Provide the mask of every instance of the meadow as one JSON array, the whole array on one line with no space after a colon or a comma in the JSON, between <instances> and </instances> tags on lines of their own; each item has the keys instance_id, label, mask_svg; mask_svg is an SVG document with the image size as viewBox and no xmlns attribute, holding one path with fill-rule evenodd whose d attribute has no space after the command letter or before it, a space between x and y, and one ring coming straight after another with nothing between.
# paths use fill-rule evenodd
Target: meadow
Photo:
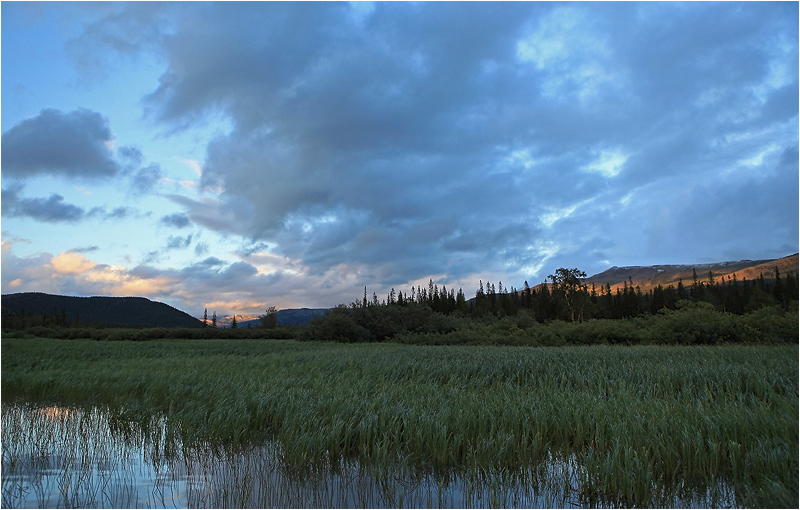
<instances>
[{"instance_id":1,"label":"meadow","mask_svg":"<svg viewBox=\"0 0 800 510\"><path fill-rule=\"evenodd\" d=\"M283 340L204 340L110 341L4 338L2 342L2 397L5 406L15 402L50 402L65 406L99 406L107 410L120 431L129 426L179 440L182 449L211 445L234 449L270 442L280 445L282 463L302 470L354 461L379 477L399 467L423 474L465 473L485 479L539 472L559 461L571 466L575 496L586 506L668 506L706 494L726 488L733 494L720 505L748 507L797 507L798 495L798 346L729 345L713 346L586 346L544 347L403 345L396 343L345 344Z\"/></svg>"}]
</instances>

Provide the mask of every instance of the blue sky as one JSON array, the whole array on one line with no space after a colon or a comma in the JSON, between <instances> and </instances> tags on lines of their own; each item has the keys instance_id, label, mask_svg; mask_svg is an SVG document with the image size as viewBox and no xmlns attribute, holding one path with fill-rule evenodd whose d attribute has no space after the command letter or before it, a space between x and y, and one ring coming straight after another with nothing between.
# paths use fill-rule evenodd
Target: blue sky
<instances>
[{"instance_id":1,"label":"blue sky","mask_svg":"<svg viewBox=\"0 0 800 510\"><path fill-rule=\"evenodd\" d=\"M691 263L776 258L798 252L798 6L797 2L625 3L338 3L128 3L3 2L2 12L2 293L37 291L71 295L139 295L163 301L199 317L205 307L219 315L263 313L265 307L327 307L361 297L364 285L380 295L433 281L474 294L479 279L516 287L541 282L558 267L577 267L592 275L613 266Z\"/></svg>"}]
</instances>

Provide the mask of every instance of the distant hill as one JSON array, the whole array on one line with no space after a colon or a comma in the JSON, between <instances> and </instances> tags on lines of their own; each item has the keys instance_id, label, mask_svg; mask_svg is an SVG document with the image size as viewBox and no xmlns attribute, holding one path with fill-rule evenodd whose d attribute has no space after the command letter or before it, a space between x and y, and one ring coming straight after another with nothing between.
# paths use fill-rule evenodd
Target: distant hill
<instances>
[{"instance_id":1,"label":"distant hill","mask_svg":"<svg viewBox=\"0 0 800 510\"><path fill-rule=\"evenodd\" d=\"M193 328L202 327L201 322L188 314L166 304L139 297L77 297L54 295L42 293L19 293L1 295L3 313L19 314L23 312L27 315L51 315L64 313L68 320L73 320L77 317L80 322L97 324L127 326L147 326Z\"/></svg>"},{"instance_id":2,"label":"distant hill","mask_svg":"<svg viewBox=\"0 0 800 510\"><path fill-rule=\"evenodd\" d=\"M587 285L605 286L607 282L613 290L623 286L625 282L632 281L634 287L638 285L645 292L661 284L665 288L669 285L676 286L680 279L686 287L692 284L694 268L699 281L706 282L710 271L716 280L735 276L740 282L742 279L755 280L763 273L765 279L774 279L774 273L776 266L782 274L794 273L798 275L798 254L788 256L778 259L753 261L747 260L706 264L614 267L585 279Z\"/></svg>"},{"instance_id":3,"label":"distant hill","mask_svg":"<svg viewBox=\"0 0 800 510\"><path fill-rule=\"evenodd\" d=\"M324 316L329 309L317 309L301 308L299 309L290 309L278 310L277 314L278 318L278 325L308 325L315 316ZM261 320L259 316L236 314L237 326L241 328L253 327L257 327L261 325ZM224 317L217 317L217 323L218 327L225 328L230 327L232 316L226 316Z\"/></svg>"}]
</instances>

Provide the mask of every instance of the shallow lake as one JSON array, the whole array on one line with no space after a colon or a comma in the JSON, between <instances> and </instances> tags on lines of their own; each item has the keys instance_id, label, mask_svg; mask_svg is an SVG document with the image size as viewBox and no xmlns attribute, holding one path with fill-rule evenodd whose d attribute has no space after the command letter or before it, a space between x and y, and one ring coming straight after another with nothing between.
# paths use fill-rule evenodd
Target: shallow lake
<instances>
[{"instance_id":1,"label":"shallow lake","mask_svg":"<svg viewBox=\"0 0 800 510\"><path fill-rule=\"evenodd\" d=\"M117 419L99 408L81 409L54 406L2 405L2 508L187 508L287 508L302 507L325 508L472 507L561 508L593 506L614 506L608 502L586 501L580 490L581 467L573 459L551 457L534 469L520 473L499 469L477 469L437 473L417 469L398 459L397 466L370 469L351 459L318 466L289 466L282 460L282 448L276 441L233 449L200 445L184 446L178 437L170 435L163 420L148 423L146 427ZM701 492L676 489L660 499L664 507L736 507L734 494L721 484L712 491Z\"/></svg>"}]
</instances>

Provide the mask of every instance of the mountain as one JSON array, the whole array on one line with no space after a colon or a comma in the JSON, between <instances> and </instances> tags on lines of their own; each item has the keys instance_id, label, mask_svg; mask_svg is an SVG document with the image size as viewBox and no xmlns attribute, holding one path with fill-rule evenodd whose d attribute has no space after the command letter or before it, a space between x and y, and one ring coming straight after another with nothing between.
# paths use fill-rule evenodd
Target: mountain
<instances>
[{"instance_id":1,"label":"mountain","mask_svg":"<svg viewBox=\"0 0 800 510\"><path fill-rule=\"evenodd\" d=\"M783 274L798 273L798 254L788 256L778 259L753 261L747 260L724 262L709 264L640 266L614 267L585 279L585 283L589 285L595 284L598 288L608 283L613 291L623 286L625 282L632 282L634 287L639 285L643 293L661 284L665 289L668 285L676 286L680 279L686 287L691 285L693 280L693 268L696 272L698 280L702 282L707 282L710 271L717 281L721 278L727 279L734 276L740 281L745 278L749 280L757 279L763 274L765 279L774 279L775 267Z\"/></svg>"},{"instance_id":2,"label":"mountain","mask_svg":"<svg viewBox=\"0 0 800 510\"><path fill-rule=\"evenodd\" d=\"M68 320L73 320L77 317L81 323L127 326L147 326L193 328L201 327L202 323L188 314L166 304L139 297L75 297L37 293L3 294L1 298L3 313L34 315L52 315L64 314Z\"/></svg>"},{"instance_id":3,"label":"mountain","mask_svg":"<svg viewBox=\"0 0 800 510\"><path fill-rule=\"evenodd\" d=\"M324 316L329 309L317 309L301 308L299 309L286 309L277 311L278 325L302 325L309 324L314 317L320 316ZM261 321L260 316L248 315L242 315L236 314L237 327L244 328L261 326ZM226 316L224 317L217 317L217 323L219 328L229 328L233 316Z\"/></svg>"},{"instance_id":4,"label":"mountain","mask_svg":"<svg viewBox=\"0 0 800 510\"><path fill-rule=\"evenodd\" d=\"M252 327L258 325L261 323L259 316L255 315L246 315L236 314L237 326L240 327L248 327L248 322ZM217 328L229 328L234 316L230 316L217 316ZM209 317L208 322L211 326L211 317Z\"/></svg>"}]
</instances>

